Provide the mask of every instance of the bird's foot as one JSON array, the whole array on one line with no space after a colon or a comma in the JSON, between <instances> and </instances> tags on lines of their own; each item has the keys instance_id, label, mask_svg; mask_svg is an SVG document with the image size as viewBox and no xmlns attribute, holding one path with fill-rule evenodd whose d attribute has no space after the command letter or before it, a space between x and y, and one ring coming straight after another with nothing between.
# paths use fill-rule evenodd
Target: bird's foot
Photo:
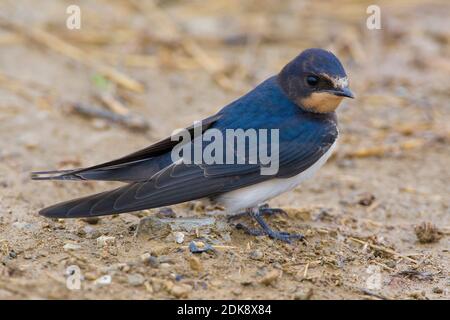
<instances>
[{"instance_id":1,"label":"bird's foot","mask_svg":"<svg viewBox=\"0 0 450 320\"><path fill-rule=\"evenodd\" d=\"M279 231L275 231L271 229L266 231L265 231L268 236L273 239L279 240L287 243L291 243L291 240L299 240L303 241L304 240L304 236L300 234L297 234Z\"/></svg>"},{"instance_id":2,"label":"bird's foot","mask_svg":"<svg viewBox=\"0 0 450 320\"><path fill-rule=\"evenodd\" d=\"M258 209L259 213L263 216L274 216L280 214L286 217L288 216L286 212L286 211L280 208L270 208L268 204L264 204L258 207ZM249 209L247 210L228 217L228 222L230 222L239 219L243 217L251 216L253 210Z\"/></svg>"},{"instance_id":3,"label":"bird's foot","mask_svg":"<svg viewBox=\"0 0 450 320\"><path fill-rule=\"evenodd\" d=\"M246 233L253 236L260 236L265 235L265 232L263 230L255 228L248 227L247 225L240 223L239 223L235 225L236 229L241 230L242 230Z\"/></svg>"},{"instance_id":4,"label":"bird's foot","mask_svg":"<svg viewBox=\"0 0 450 320\"><path fill-rule=\"evenodd\" d=\"M288 216L287 212L284 210L280 208L270 208L268 204L263 204L265 205L262 205L258 208L259 212L260 215L267 216L274 216L278 214L280 214L286 217Z\"/></svg>"},{"instance_id":5,"label":"bird's foot","mask_svg":"<svg viewBox=\"0 0 450 320\"><path fill-rule=\"evenodd\" d=\"M247 210L246 212L240 213L229 218L229 221L245 216L251 216L258 223L261 228L259 229L249 227L241 223L236 224L236 228L243 230L248 234L256 236L266 235L273 239L279 240L284 242L291 243L291 241L296 239L300 240L304 240L304 236L300 234L293 234L286 232L279 231L275 231L271 229L263 218L264 215L286 214L286 212L281 209L275 208L270 208L266 205L263 205L254 210Z\"/></svg>"}]
</instances>

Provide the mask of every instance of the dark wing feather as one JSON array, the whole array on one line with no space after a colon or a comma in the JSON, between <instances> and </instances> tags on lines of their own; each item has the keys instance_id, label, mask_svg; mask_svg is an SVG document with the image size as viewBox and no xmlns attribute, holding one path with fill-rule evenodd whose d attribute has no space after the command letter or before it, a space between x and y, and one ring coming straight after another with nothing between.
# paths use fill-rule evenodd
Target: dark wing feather
<instances>
[{"instance_id":1,"label":"dark wing feather","mask_svg":"<svg viewBox=\"0 0 450 320\"><path fill-rule=\"evenodd\" d=\"M195 165L177 164L173 164L158 173L149 181L132 183L114 190L86 197L65 202L43 209L39 214L49 217L74 218L121 213L152 208L174 204L204 197L204 196L220 192L223 188L227 179L209 179L205 178L203 169L199 166Z\"/></svg>"},{"instance_id":2,"label":"dark wing feather","mask_svg":"<svg viewBox=\"0 0 450 320\"><path fill-rule=\"evenodd\" d=\"M173 163L156 174L150 179L146 181L133 183L117 189L95 195L69 201L44 209L40 213L45 216L52 217L73 218L122 213L170 205L206 197L213 197L222 193L268 180L274 177L260 174L261 165L201 165L178 163ZM294 140L280 144L280 170L275 177L284 178L298 174L308 168L318 160L335 141L337 132L329 128L318 126L312 131L300 131Z\"/></svg>"},{"instance_id":3,"label":"dark wing feather","mask_svg":"<svg viewBox=\"0 0 450 320\"><path fill-rule=\"evenodd\" d=\"M34 172L30 175L33 180L93 180L116 181L128 182L146 180L171 162L164 155L172 150L172 149L179 141L173 141L169 137L148 147L118 159L107 162L97 165L85 168L71 170L47 171ZM222 115L218 114L202 120L202 133L213 125ZM192 138L194 138L194 125L185 129L188 130Z\"/></svg>"}]
</instances>

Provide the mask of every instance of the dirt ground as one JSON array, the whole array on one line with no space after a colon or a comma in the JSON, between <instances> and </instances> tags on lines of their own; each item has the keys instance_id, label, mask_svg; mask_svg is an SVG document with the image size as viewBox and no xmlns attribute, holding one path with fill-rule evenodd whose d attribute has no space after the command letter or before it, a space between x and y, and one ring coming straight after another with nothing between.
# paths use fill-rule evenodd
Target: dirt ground
<instances>
[{"instance_id":1,"label":"dirt ground","mask_svg":"<svg viewBox=\"0 0 450 320\"><path fill-rule=\"evenodd\" d=\"M138 1L40 1L0 1L0 299L164 299L168 298L211 299L449 299L450 169L450 26L448 1L266 1L163 1L154 5ZM271 206L285 208L289 215L270 218L272 227L304 234L307 242L282 243L263 237L251 237L229 224L220 209L189 203L171 207L179 219L168 219L171 210L152 210L91 220L50 220L38 215L39 209L61 201L112 188L114 183L30 181L30 171L88 166L116 158L146 146L195 121L212 114L272 74L308 46L330 49L342 60L357 98L339 107L340 141L336 153L314 178L292 191L269 202ZM374 2L381 7L381 30L366 29L366 7ZM67 5L76 3L81 9L81 30L66 29ZM188 247L192 240L212 245L213 251L193 254ZM79 291L70 287L81 273Z\"/></svg>"}]
</instances>

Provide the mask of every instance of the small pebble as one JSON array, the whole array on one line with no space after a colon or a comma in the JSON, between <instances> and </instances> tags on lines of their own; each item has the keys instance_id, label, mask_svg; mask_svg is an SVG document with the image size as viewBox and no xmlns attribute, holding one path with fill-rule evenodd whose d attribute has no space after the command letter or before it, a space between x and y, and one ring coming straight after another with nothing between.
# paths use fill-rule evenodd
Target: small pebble
<instances>
[{"instance_id":1,"label":"small pebble","mask_svg":"<svg viewBox=\"0 0 450 320\"><path fill-rule=\"evenodd\" d=\"M276 270L273 270L269 272L261 279L261 283L267 286L271 285L277 280L280 275L280 272Z\"/></svg>"},{"instance_id":2,"label":"small pebble","mask_svg":"<svg viewBox=\"0 0 450 320\"><path fill-rule=\"evenodd\" d=\"M189 259L189 264L192 270L196 271L200 271L199 272L203 270L203 266L199 258L194 256L190 256Z\"/></svg>"},{"instance_id":3,"label":"small pebble","mask_svg":"<svg viewBox=\"0 0 450 320\"><path fill-rule=\"evenodd\" d=\"M114 245L116 240L115 237L109 236L101 236L97 238L97 246L99 247L103 247L109 245Z\"/></svg>"},{"instance_id":4,"label":"small pebble","mask_svg":"<svg viewBox=\"0 0 450 320\"><path fill-rule=\"evenodd\" d=\"M142 262L146 263L147 261L151 256L151 254L147 252L143 254L140 256L140 258Z\"/></svg>"},{"instance_id":5,"label":"small pebble","mask_svg":"<svg viewBox=\"0 0 450 320\"><path fill-rule=\"evenodd\" d=\"M80 249L81 247L80 245L72 243L66 243L63 247L64 251L75 251Z\"/></svg>"},{"instance_id":6,"label":"small pebble","mask_svg":"<svg viewBox=\"0 0 450 320\"><path fill-rule=\"evenodd\" d=\"M443 289L438 287L434 287L432 290L432 292L437 294L441 294L443 293Z\"/></svg>"},{"instance_id":7,"label":"small pebble","mask_svg":"<svg viewBox=\"0 0 450 320\"><path fill-rule=\"evenodd\" d=\"M175 232L174 235L176 243L181 244L184 242L185 235L183 234L185 233L179 232Z\"/></svg>"},{"instance_id":8,"label":"small pebble","mask_svg":"<svg viewBox=\"0 0 450 320\"><path fill-rule=\"evenodd\" d=\"M177 274L175 275L172 274L171 277L173 277L175 281L179 282L180 281L185 278L183 277L185 276Z\"/></svg>"},{"instance_id":9,"label":"small pebble","mask_svg":"<svg viewBox=\"0 0 450 320\"><path fill-rule=\"evenodd\" d=\"M242 291L244 291L240 288L235 288L237 289L233 289L231 292L232 294L236 296L240 296L242 295Z\"/></svg>"},{"instance_id":10,"label":"small pebble","mask_svg":"<svg viewBox=\"0 0 450 320\"><path fill-rule=\"evenodd\" d=\"M167 269L171 268L171 264L167 263L162 263L159 265L161 269Z\"/></svg>"},{"instance_id":11,"label":"small pebble","mask_svg":"<svg viewBox=\"0 0 450 320\"><path fill-rule=\"evenodd\" d=\"M86 225L79 229L78 232L77 232L80 237L85 237L89 239L95 239L101 236L100 232L96 229L93 227L89 225Z\"/></svg>"},{"instance_id":12,"label":"small pebble","mask_svg":"<svg viewBox=\"0 0 450 320\"><path fill-rule=\"evenodd\" d=\"M396 262L391 260L390 260L385 263L387 267L388 266L390 268L395 268L396 266Z\"/></svg>"},{"instance_id":13,"label":"small pebble","mask_svg":"<svg viewBox=\"0 0 450 320\"><path fill-rule=\"evenodd\" d=\"M370 193L366 192L365 192L361 194L360 193L358 203L363 206L370 206L375 200L376 199L374 195Z\"/></svg>"},{"instance_id":14,"label":"small pebble","mask_svg":"<svg viewBox=\"0 0 450 320\"><path fill-rule=\"evenodd\" d=\"M166 263L173 264L173 259L171 257L164 255L163 255L158 258L160 259L158 259L160 263Z\"/></svg>"},{"instance_id":15,"label":"small pebble","mask_svg":"<svg viewBox=\"0 0 450 320\"><path fill-rule=\"evenodd\" d=\"M14 222L13 224L12 222L12 226L20 230L29 230L33 229L33 225L31 223L23 222Z\"/></svg>"},{"instance_id":16,"label":"small pebble","mask_svg":"<svg viewBox=\"0 0 450 320\"><path fill-rule=\"evenodd\" d=\"M293 297L294 300L310 300L313 294L313 289L309 288L308 290L302 291L302 290L295 293Z\"/></svg>"},{"instance_id":17,"label":"small pebble","mask_svg":"<svg viewBox=\"0 0 450 320\"><path fill-rule=\"evenodd\" d=\"M223 286L223 281L219 280L216 279L215 281L214 279L210 281L210 284L212 287L219 288Z\"/></svg>"},{"instance_id":18,"label":"small pebble","mask_svg":"<svg viewBox=\"0 0 450 320\"><path fill-rule=\"evenodd\" d=\"M94 283L97 285L107 285L111 284L112 280L112 277L109 275L104 275L97 279L96 279Z\"/></svg>"},{"instance_id":19,"label":"small pebble","mask_svg":"<svg viewBox=\"0 0 450 320\"><path fill-rule=\"evenodd\" d=\"M141 261L145 264L150 266L153 268L158 268L159 266L159 262L157 258L153 256L149 253L143 253L145 254L141 255Z\"/></svg>"},{"instance_id":20,"label":"small pebble","mask_svg":"<svg viewBox=\"0 0 450 320\"><path fill-rule=\"evenodd\" d=\"M225 232L227 233L222 233L221 236L224 242L228 242L227 243L232 241L232 239L229 233Z\"/></svg>"},{"instance_id":21,"label":"small pebble","mask_svg":"<svg viewBox=\"0 0 450 320\"><path fill-rule=\"evenodd\" d=\"M167 290L169 293L173 286L173 283L170 281L165 280L158 278L150 278L150 282L153 292L158 292L163 290Z\"/></svg>"},{"instance_id":22,"label":"small pebble","mask_svg":"<svg viewBox=\"0 0 450 320\"><path fill-rule=\"evenodd\" d=\"M98 275L96 273L92 272L87 272L84 274L84 278L87 280L91 281L95 281L97 279Z\"/></svg>"},{"instance_id":23,"label":"small pebble","mask_svg":"<svg viewBox=\"0 0 450 320\"><path fill-rule=\"evenodd\" d=\"M195 253L201 253L210 251L214 251L214 248L209 244L205 243L201 241L191 241L191 242L189 245L190 252Z\"/></svg>"},{"instance_id":24,"label":"small pebble","mask_svg":"<svg viewBox=\"0 0 450 320\"><path fill-rule=\"evenodd\" d=\"M167 236L171 233L170 219L165 219L159 218L155 216L148 216L140 220L138 225L136 229L136 236L143 236L150 235L157 238L163 238Z\"/></svg>"},{"instance_id":25,"label":"small pebble","mask_svg":"<svg viewBox=\"0 0 450 320\"><path fill-rule=\"evenodd\" d=\"M29 260L33 259L36 257L30 253L25 253L24 255L24 259Z\"/></svg>"},{"instance_id":26,"label":"small pebble","mask_svg":"<svg viewBox=\"0 0 450 320\"><path fill-rule=\"evenodd\" d=\"M175 284L170 290L170 292L174 297L179 298L187 298L189 294L192 290L192 288L190 285L184 284Z\"/></svg>"},{"instance_id":27,"label":"small pebble","mask_svg":"<svg viewBox=\"0 0 450 320\"><path fill-rule=\"evenodd\" d=\"M148 264L152 267L154 268L158 268L159 266L159 262L157 258L153 256L150 256L148 260Z\"/></svg>"},{"instance_id":28,"label":"small pebble","mask_svg":"<svg viewBox=\"0 0 450 320\"><path fill-rule=\"evenodd\" d=\"M145 277L141 274L136 273L134 274L129 274L128 277L128 283L133 286L138 286L142 285L145 281Z\"/></svg>"},{"instance_id":29,"label":"small pebble","mask_svg":"<svg viewBox=\"0 0 450 320\"><path fill-rule=\"evenodd\" d=\"M176 214L171 208L167 207L162 207L164 208L160 208L156 214L157 217L160 218L176 218Z\"/></svg>"},{"instance_id":30,"label":"small pebble","mask_svg":"<svg viewBox=\"0 0 450 320\"><path fill-rule=\"evenodd\" d=\"M239 283L243 286L249 286L253 285L254 282L252 280L246 279L247 280L243 280Z\"/></svg>"},{"instance_id":31,"label":"small pebble","mask_svg":"<svg viewBox=\"0 0 450 320\"><path fill-rule=\"evenodd\" d=\"M250 258L254 260L263 260L261 259L265 256L264 255L262 251L257 249L258 250L252 250L254 251L250 252Z\"/></svg>"},{"instance_id":32,"label":"small pebble","mask_svg":"<svg viewBox=\"0 0 450 320\"><path fill-rule=\"evenodd\" d=\"M128 273L131 269L132 265L126 264L121 267L121 271L126 272L124 273Z\"/></svg>"}]
</instances>

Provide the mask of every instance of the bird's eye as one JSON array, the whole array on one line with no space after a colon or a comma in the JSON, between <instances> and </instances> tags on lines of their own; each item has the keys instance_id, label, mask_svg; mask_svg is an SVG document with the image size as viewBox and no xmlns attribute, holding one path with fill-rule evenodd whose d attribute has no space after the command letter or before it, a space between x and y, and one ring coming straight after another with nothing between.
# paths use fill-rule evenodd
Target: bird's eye
<instances>
[{"instance_id":1,"label":"bird's eye","mask_svg":"<svg viewBox=\"0 0 450 320\"><path fill-rule=\"evenodd\" d=\"M317 86L319 82L319 78L317 76L311 75L306 77L306 81L308 85L313 87Z\"/></svg>"}]
</instances>

